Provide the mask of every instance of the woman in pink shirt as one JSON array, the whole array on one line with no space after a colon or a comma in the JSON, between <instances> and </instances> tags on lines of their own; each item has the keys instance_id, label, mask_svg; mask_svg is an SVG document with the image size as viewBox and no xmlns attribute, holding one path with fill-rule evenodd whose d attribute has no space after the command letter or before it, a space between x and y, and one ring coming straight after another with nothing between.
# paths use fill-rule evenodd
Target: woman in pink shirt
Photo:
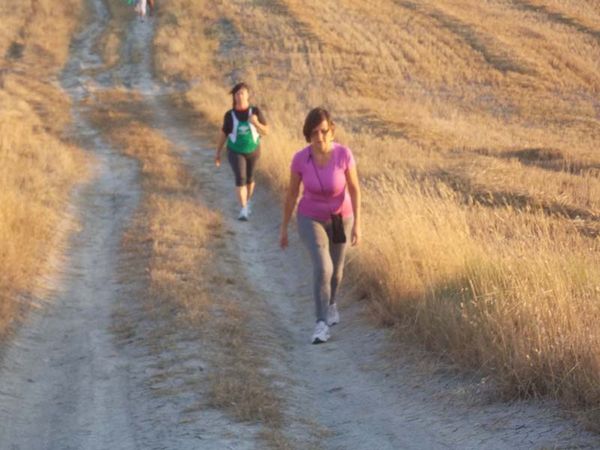
<instances>
[{"instance_id":1,"label":"woman in pink shirt","mask_svg":"<svg viewBox=\"0 0 600 450\"><path fill-rule=\"evenodd\" d=\"M304 124L303 133L309 145L296 153L292 159L290 181L283 209L283 219L280 232L280 247L285 248L288 244L288 226L300 192L300 185L303 184L303 192L298 207L297 219L300 238L306 246L310 254L314 271L314 295L317 325L312 337L313 344L326 342L330 338L329 327L340 321L336 301L336 293L342 279L346 247L346 243L334 238L335 216L341 217L340 223L353 246L360 242L360 190L354 157L350 149L334 141L335 126L328 111L322 108L315 108L308 113Z\"/></svg>"}]
</instances>

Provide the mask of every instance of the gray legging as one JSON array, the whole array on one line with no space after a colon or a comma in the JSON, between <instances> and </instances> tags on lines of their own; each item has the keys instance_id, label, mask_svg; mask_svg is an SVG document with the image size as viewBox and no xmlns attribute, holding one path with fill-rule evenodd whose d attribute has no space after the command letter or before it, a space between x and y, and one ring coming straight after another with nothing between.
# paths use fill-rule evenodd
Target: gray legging
<instances>
[{"instance_id":1,"label":"gray legging","mask_svg":"<svg viewBox=\"0 0 600 450\"><path fill-rule=\"evenodd\" d=\"M342 279L346 249L351 237L351 230L353 222L353 217L344 218L343 222L347 240L346 244L333 244L332 239L331 222L321 222L299 214L297 218L299 235L309 252L312 261L314 274L313 282L316 317L317 321L326 321L328 305L335 303L335 296Z\"/></svg>"}]
</instances>

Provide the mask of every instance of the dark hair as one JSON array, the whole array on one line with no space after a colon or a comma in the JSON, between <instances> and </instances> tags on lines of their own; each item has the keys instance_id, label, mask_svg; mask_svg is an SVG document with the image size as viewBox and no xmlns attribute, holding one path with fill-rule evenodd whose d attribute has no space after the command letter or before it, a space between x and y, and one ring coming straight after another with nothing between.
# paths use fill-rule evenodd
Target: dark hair
<instances>
[{"instance_id":1,"label":"dark hair","mask_svg":"<svg viewBox=\"0 0 600 450\"><path fill-rule=\"evenodd\" d=\"M244 82L239 82L231 89L230 93L232 96L233 108L235 108L235 94L242 89L250 90L249 86Z\"/></svg>"},{"instance_id":2,"label":"dark hair","mask_svg":"<svg viewBox=\"0 0 600 450\"><path fill-rule=\"evenodd\" d=\"M318 126L325 120L327 121L329 125L333 128L335 123L332 121L330 113L325 109L321 107L316 107L309 112L305 120L303 128L303 133L305 138L307 142L310 142L311 136L312 131Z\"/></svg>"}]
</instances>

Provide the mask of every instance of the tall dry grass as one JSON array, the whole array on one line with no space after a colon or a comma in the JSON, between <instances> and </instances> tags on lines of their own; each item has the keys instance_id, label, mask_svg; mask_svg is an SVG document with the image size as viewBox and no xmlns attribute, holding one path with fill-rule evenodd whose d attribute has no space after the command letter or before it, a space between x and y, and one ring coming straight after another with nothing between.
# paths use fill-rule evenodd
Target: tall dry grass
<instances>
[{"instance_id":1,"label":"tall dry grass","mask_svg":"<svg viewBox=\"0 0 600 450\"><path fill-rule=\"evenodd\" d=\"M4 339L27 307L25 300L39 285L40 276L52 270L48 265L52 255L61 250L65 230L63 225L65 206L74 185L81 180L87 163L77 149L62 138L65 126L70 121L70 104L68 96L56 85L56 79L68 56L70 39L81 18L82 6L79 0L56 2L48 0L5 0L0 5L1 28L0 34L0 178L0 274L0 340Z\"/></svg>"},{"instance_id":2,"label":"tall dry grass","mask_svg":"<svg viewBox=\"0 0 600 450\"><path fill-rule=\"evenodd\" d=\"M596 240L600 210L597 200L599 182L600 102L600 11L596 2L540 0L490 1L387 0L326 2L287 0L212 2L178 0L162 6L156 38L156 71L167 80L187 79L192 87L180 101L195 108L214 131L230 102L226 92L235 80L246 79L254 88L255 100L267 113L272 132L266 140L261 172L277 192L284 192L292 152L304 145L300 132L304 116L311 107L322 104L331 109L338 122L338 137L355 151L365 192L365 242L353 259L350 278L359 279L383 322L399 327L403 333L469 367L493 376L505 393L548 396L591 412L600 407L600 329L598 251ZM203 50L192 58L188 49L197 46Z\"/></svg>"},{"instance_id":3,"label":"tall dry grass","mask_svg":"<svg viewBox=\"0 0 600 450\"><path fill-rule=\"evenodd\" d=\"M390 193L382 194L380 208L405 217L394 222L393 228L370 239L377 249L393 247L394 253L380 250L361 254L360 275L365 281L378 280L368 288L381 300L376 304L383 319L399 326L409 335L423 342L432 349L448 352L455 361L497 376L506 394L550 395L593 406L599 399L594 389L595 376L600 368L596 350L599 339L596 323L600 306L595 300L600 291L597 253L599 249L596 242L581 235L574 225L567 225L540 212L522 212L509 208L494 210L475 204L457 205L456 193L443 184L419 180L418 185L411 183L397 185L400 195ZM374 212L368 219L374 225L385 217L379 212Z\"/></svg>"}]
</instances>

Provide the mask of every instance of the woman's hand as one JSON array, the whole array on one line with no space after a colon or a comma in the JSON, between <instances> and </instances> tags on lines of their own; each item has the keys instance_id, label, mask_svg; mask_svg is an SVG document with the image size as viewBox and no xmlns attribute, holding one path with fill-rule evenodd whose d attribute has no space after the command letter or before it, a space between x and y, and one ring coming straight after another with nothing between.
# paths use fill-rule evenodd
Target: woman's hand
<instances>
[{"instance_id":1,"label":"woman's hand","mask_svg":"<svg viewBox=\"0 0 600 450\"><path fill-rule=\"evenodd\" d=\"M215 150L215 156L214 161L217 168L220 167L221 163L221 155L223 148L224 148L227 137L224 132L220 129Z\"/></svg>"},{"instance_id":2,"label":"woman's hand","mask_svg":"<svg viewBox=\"0 0 600 450\"><path fill-rule=\"evenodd\" d=\"M288 245L288 226L292 215L295 208L300 189L301 180L300 175L290 170L290 180L286 196L284 202L282 220L280 230L280 247L284 250Z\"/></svg>"},{"instance_id":3,"label":"woman's hand","mask_svg":"<svg viewBox=\"0 0 600 450\"><path fill-rule=\"evenodd\" d=\"M351 244L352 246L356 246L360 243L361 237L361 232L359 224L355 222L352 228L351 235Z\"/></svg>"},{"instance_id":4,"label":"woman's hand","mask_svg":"<svg viewBox=\"0 0 600 450\"><path fill-rule=\"evenodd\" d=\"M256 127L257 127L261 124L260 123L258 119L258 117L256 114L252 114L249 119L249 122Z\"/></svg>"},{"instance_id":5,"label":"woman's hand","mask_svg":"<svg viewBox=\"0 0 600 450\"><path fill-rule=\"evenodd\" d=\"M287 227L282 226L280 230L280 246L283 250L284 249L288 246L288 232Z\"/></svg>"}]
</instances>

